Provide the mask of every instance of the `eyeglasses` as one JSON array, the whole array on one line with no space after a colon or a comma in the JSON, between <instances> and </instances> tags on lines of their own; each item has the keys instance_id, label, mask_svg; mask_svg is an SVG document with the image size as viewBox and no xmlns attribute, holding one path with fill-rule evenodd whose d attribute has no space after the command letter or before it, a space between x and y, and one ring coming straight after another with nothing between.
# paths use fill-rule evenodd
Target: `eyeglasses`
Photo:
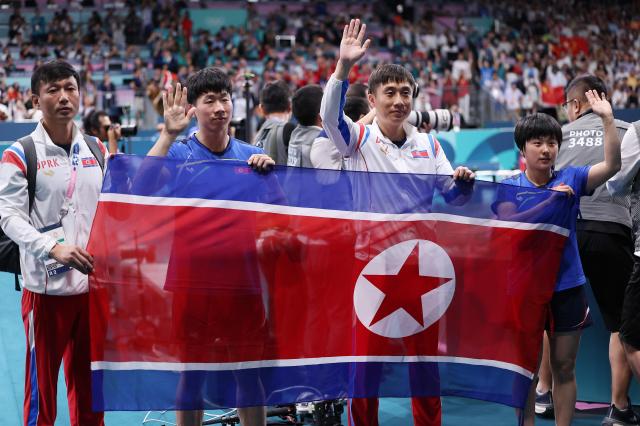
<instances>
[{"instance_id":1,"label":"eyeglasses","mask_svg":"<svg viewBox=\"0 0 640 426\"><path fill-rule=\"evenodd\" d=\"M106 132L108 132L111 127L111 125L105 125L104 127L103 125L103 130Z\"/></svg>"},{"instance_id":2,"label":"eyeglasses","mask_svg":"<svg viewBox=\"0 0 640 426\"><path fill-rule=\"evenodd\" d=\"M567 110L570 103L578 100L575 98L568 100L562 103L561 106L566 110Z\"/></svg>"}]
</instances>

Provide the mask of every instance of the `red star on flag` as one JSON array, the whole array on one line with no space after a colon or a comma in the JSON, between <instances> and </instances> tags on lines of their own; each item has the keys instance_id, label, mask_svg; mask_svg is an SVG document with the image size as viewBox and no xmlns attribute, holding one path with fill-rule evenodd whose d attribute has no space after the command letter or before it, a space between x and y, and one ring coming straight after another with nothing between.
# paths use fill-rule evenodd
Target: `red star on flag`
<instances>
[{"instance_id":1,"label":"red star on flag","mask_svg":"<svg viewBox=\"0 0 640 426\"><path fill-rule=\"evenodd\" d=\"M386 295L369 325L369 327L402 308L424 328L424 322L421 296L453 279L449 278L419 275L419 244L416 244L397 275L364 275L368 281Z\"/></svg>"}]
</instances>

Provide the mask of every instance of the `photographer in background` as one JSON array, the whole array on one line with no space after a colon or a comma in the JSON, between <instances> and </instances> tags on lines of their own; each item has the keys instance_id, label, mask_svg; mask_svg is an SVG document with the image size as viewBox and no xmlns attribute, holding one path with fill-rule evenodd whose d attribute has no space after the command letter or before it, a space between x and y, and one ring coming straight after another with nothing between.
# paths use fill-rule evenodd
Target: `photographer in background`
<instances>
[{"instance_id":1,"label":"photographer in background","mask_svg":"<svg viewBox=\"0 0 640 426\"><path fill-rule=\"evenodd\" d=\"M115 154L118 150L118 142L122 136L121 132L121 128L119 124L113 124L108 114L104 111L98 110L90 113L83 119L83 127L86 134L96 137L101 141L107 141L108 150L109 154Z\"/></svg>"},{"instance_id":2,"label":"photographer in background","mask_svg":"<svg viewBox=\"0 0 640 426\"><path fill-rule=\"evenodd\" d=\"M123 138L134 136L137 134L137 124L122 125L117 122L112 122L111 117L104 111L92 111L83 119L83 126L85 133L98 138L102 141L107 141L109 154L114 154L118 152L118 142Z\"/></svg>"}]
</instances>

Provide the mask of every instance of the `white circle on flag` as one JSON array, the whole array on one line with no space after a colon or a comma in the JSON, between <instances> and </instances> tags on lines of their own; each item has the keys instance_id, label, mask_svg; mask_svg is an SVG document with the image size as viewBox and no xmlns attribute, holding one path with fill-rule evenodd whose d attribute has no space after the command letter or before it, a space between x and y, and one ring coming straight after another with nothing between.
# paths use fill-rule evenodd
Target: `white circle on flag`
<instances>
[{"instance_id":1,"label":"white circle on flag","mask_svg":"<svg viewBox=\"0 0 640 426\"><path fill-rule=\"evenodd\" d=\"M400 338L410 336L422 332L441 318L451 303L455 290L455 271L451 259L443 248L431 241L414 239L399 243L384 250L371 260L362 270L356 282L354 293L354 305L356 314L360 322L370 331L381 336L391 338ZM422 308L423 323L421 324L404 309L400 308L371 324L378 310L382 305L386 294L368 280L365 276L397 275L417 245L418 247L418 268L420 276L440 277L449 281L421 295L420 299ZM402 282L398 282L397 286L402 286Z\"/></svg>"}]
</instances>

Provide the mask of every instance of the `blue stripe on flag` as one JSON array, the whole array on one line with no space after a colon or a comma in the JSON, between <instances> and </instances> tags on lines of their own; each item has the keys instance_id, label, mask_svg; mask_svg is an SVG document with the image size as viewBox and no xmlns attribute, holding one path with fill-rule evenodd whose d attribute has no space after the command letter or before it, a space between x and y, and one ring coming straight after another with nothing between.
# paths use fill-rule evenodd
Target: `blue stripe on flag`
<instances>
[{"instance_id":1,"label":"blue stripe on flag","mask_svg":"<svg viewBox=\"0 0 640 426\"><path fill-rule=\"evenodd\" d=\"M531 380L516 372L489 366L454 363L426 363L345 363L305 366L261 368L238 371L190 371L185 373L151 370L100 370L92 372L93 396L93 409L97 411L110 410L141 410L208 409L212 408L284 404L351 397L462 396L519 407L524 407ZM348 380L365 378L354 384ZM243 392L238 383L242 384L247 391ZM255 389L264 389L264 396ZM181 394L180 389L187 390Z\"/></svg>"},{"instance_id":2,"label":"blue stripe on flag","mask_svg":"<svg viewBox=\"0 0 640 426\"><path fill-rule=\"evenodd\" d=\"M147 157L128 155L117 155L111 159L101 192L127 195L214 200L225 200L317 209L395 214L408 213L441 213L485 219L495 219L496 215L491 206L503 200L514 200L524 190L537 206L550 197L552 191L534 188L528 188L477 181L473 185L473 191L464 203L450 203L451 199L471 188L468 184L453 185L452 178L444 175L377 173L326 170L278 166L270 173L264 174L253 171L244 162L236 161L204 160L192 163L159 157ZM574 200L569 197L557 197L548 207L520 220L529 223L546 223L566 227L567 221L565 212L569 211Z\"/></svg>"}]
</instances>

